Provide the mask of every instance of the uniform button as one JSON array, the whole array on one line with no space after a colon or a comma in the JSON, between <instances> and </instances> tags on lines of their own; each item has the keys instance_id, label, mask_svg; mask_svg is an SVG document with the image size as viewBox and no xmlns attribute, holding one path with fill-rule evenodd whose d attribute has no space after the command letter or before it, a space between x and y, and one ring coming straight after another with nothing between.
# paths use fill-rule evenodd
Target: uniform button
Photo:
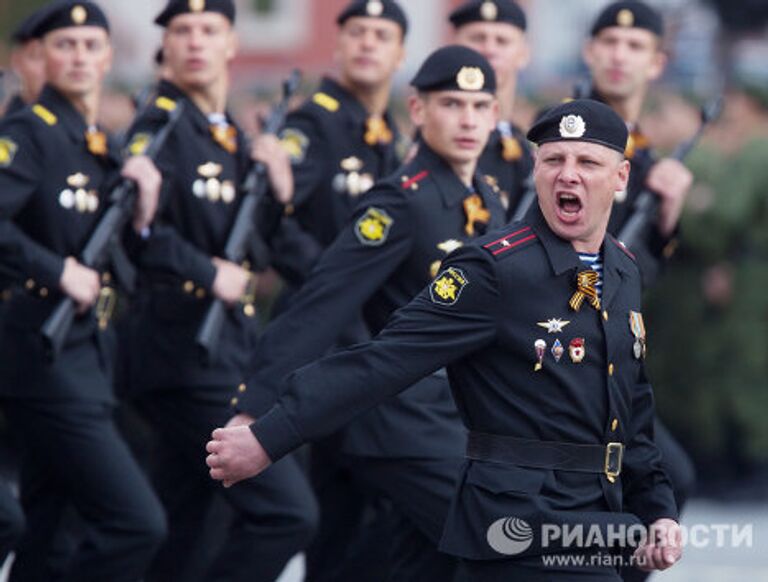
<instances>
[{"instance_id":1,"label":"uniform button","mask_svg":"<svg viewBox=\"0 0 768 582\"><path fill-rule=\"evenodd\" d=\"M48 296L49 292L47 288L44 287L39 290L39 294L41 298L45 298Z\"/></svg>"},{"instance_id":2,"label":"uniform button","mask_svg":"<svg viewBox=\"0 0 768 582\"><path fill-rule=\"evenodd\" d=\"M617 430L619 422L618 419L614 418L611 424L611 430L615 432Z\"/></svg>"},{"instance_id":3,"label":"uniform button","mask_svg":"<svg viewBox=\"0 0 768 582\"><path fill-rule=\"evenodd\" d=\"M295 208L293 204L289 204L285 206L284 213L286 216L290 216L294 214L295 212Z\"/></svg>"},{"instance_id":4,"label":"uniform button","mask_svg":"<svg viewBox=\"0 0 768 582\"><path fill-rule=\"evenodd\" d=\"M607 310L605 310L602 312L602 316L605 321L608 321L609 317Z\"/></svg>"},{"instance_id":5,"label":"uniform button","mask_svg":"<svg viewBox=\"0 0 768 582\"><path fill-rule=\"evenodd\" d=\"M238 386L238 392L242 394L242 393L246 392L246 385L247 384L243 383Z\"/></svg>"},{"instance_id":6,"label":"uniform button","mask_svg":"<svg viewBox=\"0 0 768 582\"><path fill-rule=\"evenodd\" d=\"M239 399L237 397L233 397L230 402L231 406L234 407L239 403Z\"/></svg>"},{"instance_id":7,"label":"uniform button","mask_svg":"<svg viewBox=\"0 0 768 582\"><path fill-rule=\"evenodd\" d=\"M32 279L28 279L25 284L25 286L27 290L31 290L33 289L35 285L35 281Z\"/></svg>"},{"instance_id":8,"label":"uniform button","mask_svg":"<svg viewBox=\"0 0 768 582\"><path fill-rule=\"evenodd\" d=\"M194 290L195 286L193 282L191 281L188 281L184 282L183 287L184 292L188 293L192 293Z\"/></svg>"},{"instance_id":9,"label":"uniform button","mask_svg":"<svg viewBox=\"0 0 768 582\"><path fill-rule=\"evenodd\" d=\"M614 374L614 364L612 363L610 363L608 367L608 372L609 376L613 376Z\"/></svg>"},{"instance_id":10,"label":"uniform button","mask_svg":"<svg viewBox=\"0 0 768 582\"><path fill-rule=\"evenodd\" d=\"M206 292L205 289L201 288L198 288L195 292L195 294L196 298L201 299L202 299L206 296Z\"/></svg>"}]
</instances>

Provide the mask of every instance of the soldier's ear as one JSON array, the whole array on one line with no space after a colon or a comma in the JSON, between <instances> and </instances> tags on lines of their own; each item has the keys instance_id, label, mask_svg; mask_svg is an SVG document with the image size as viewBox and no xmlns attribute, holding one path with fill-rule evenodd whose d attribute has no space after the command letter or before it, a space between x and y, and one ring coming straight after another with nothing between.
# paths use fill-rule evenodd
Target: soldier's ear
<instances>
[{"instance_id":1,"label":"soldier's ear","mask_svg":"<svg viewBox=\"0 0 768 582\"><path fill-rule=\"evenodd\" d=\"M623 159L619 167L617 176L618 182L617 186L616 191L623 191L627 190L629 178L631 166L629 160Z\"/></svg>"},{"instance_id":2,"label":"soldier's ear","mask_svg":"<svg viewBox=\"0 0 768 582\"><path fill-rule=\"evenodd\" d=\"M427 96L422 94L414 93L408 98L408 107L412 123L417 127L421 127L424 122L426 102Z\"/></svg>"},{"instance_id":3,"label":"soldier's ear","mask_svg":"<svg viewBox=\"0 0 768 582\"><path fill-rule=\"evenodd\" d=\"M227 60L229 61L235 58L239 50L239 43L240 45L239 37L235 31L234 27L232 27L229 33L229 38L227 50Z\"/></svg>"}]
</instances>

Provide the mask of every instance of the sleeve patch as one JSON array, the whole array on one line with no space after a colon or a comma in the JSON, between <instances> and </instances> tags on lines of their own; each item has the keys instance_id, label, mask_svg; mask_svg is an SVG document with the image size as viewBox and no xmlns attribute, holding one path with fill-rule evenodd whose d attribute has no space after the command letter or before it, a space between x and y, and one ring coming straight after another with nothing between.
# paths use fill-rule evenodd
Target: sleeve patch
<instances>
[{"instance_id":1,"label":"sleeve patch","mask_svg":"<svg viewBox=\"0 0 768 582\"><path fill-rule=\"evenodd\" d=\"M451 306L457 303L463 290L469 283L469 282L463 271L457 268L449 267L437 276L430 286L430 296L433 303L446 306Z\"/></svg>"},{"instance_id":2,"label":"sleeve patch","mask_svg":"<svg viewBox=\"0 0 768 582\"><path fill-rule=\"evenodd\" d=\"M307 151L310 144L310 140L305 133L297 129L291 128L284 130L281 135L281 143L283 147L289 155L292 164L296 165L300 164L305 160Z\"/></svg>"},{"instance_id":3,"label":"sleeve patch","mask_svg":"<svg viewBox=\"0 0 768 582\"><path fill-rule=\"evenodd\" d=\"M382 246L386 241L394 221L385 211L371 206L358 220L355 225L355 233L358 239L363 245L370 246Z\"/></svg>"},{"instance_id":4,"label":"sleeve patch","mask_svg":"<svg viewBox=\"0 0 768 582\"><path fill-rule=\"evenodd\" d=\"M11 165L18 149L17 144L11 139L7 137L0 137L0 167L7 167Z\"/></svg>"}]
</instances>

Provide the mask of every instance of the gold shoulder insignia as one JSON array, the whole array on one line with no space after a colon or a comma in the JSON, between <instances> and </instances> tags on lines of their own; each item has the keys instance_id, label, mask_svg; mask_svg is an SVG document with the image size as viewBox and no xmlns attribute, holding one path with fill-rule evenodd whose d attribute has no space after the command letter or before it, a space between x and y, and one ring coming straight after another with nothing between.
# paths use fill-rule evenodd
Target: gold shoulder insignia
<instances>
[{"instance_id":1,"label":"gold shoulder insignia","mask_svg":"<svg viewBox=\"0 0 768 582\"><path fill-rule=\"evenodd\" d=\"M163 96L159 96L155 101L155 106L163 110L170 112L176 109L176 101L167 97Z\"/></svg>"},{"instance_id":2,"label":"gold shoulder insignia","mask_svg":"<svg viewBox=\"0 0 768 582\"><path fill-rule=\"evenodd\" d=\"M52 126L56 125L57 121L57 116L45 107L39 103L32 106L32 111L46 123L47 125Z\"/></svg>"},{"instance_id":3,"label":"gold shoulder insignia","mask_svg":"<svg viewBox=\"0 0 768 582\"><path fill-rule=\"evenodd\" d=\"M11 165L18 149L17 145L10 137L0 137L0 167L7 167Z\"/></svg>"},{"instance_id":4,"label":"gold shoulder insignia","mask_svg":"<svg viewBox=\"0 0 768 582\"><path fill-rule=\"evenodd\" d=\"M355 233L358 239L363 245L370 246L382 246L386 241L394 221L385 211L371 206L357 221L355 227Z\"/></svg>"},{"instance_id":5,"label":"gold shoulder insignia","mask_svg":"<svg viewBox=\"0 0 768 582\"><path fill-rule=\"evenodd\" d=\"M136 133L133 137L127 148L129 155L136 156L143 155L149 145L153 135L146 133Z\"/></svg>"},{"instance_id":6,"label":"gold shoulder insignia","mask_svg":"<svg viewBox=\"0 0 768 582\"><path fill-rule=\"evenodd\" d=\"M440 305L450 306L457 303L463 290L469 283L463 271L457 268L449 267L438 275L430 286L430 296L433 302Z\"/></svg>"},{"instance_id":7,"label":"gold shoulder insignia","mask_svg":"<svg viewBox=\"0 0 768 582\"><path fill-rule=\"evenodd\" d=\"M335 112L339 110L340 104L338 100L323 92L319 92L314 94L313 98L313 102L327 110L331 112Z\"/></svg>"}]
</instances>

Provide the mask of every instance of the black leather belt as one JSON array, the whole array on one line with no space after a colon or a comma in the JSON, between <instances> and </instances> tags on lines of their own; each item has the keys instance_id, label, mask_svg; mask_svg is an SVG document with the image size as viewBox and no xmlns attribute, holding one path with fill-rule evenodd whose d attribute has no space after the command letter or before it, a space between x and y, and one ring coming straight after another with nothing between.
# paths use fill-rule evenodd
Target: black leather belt
<instances>
[{"instance_id":1,"label":"black leather belt","mask_svg":"<svg viewBox=\"0 0 768 582\"><path fill-rule=\"evenodd\" d=\"M612 441L606 445L589 445L544 441L483 433L470 432L466 452L466 458L473 460L501 462L525 467L605 474L611 483L621 474L624 451L624 444Z\"/></svg>"}]
</instances>

